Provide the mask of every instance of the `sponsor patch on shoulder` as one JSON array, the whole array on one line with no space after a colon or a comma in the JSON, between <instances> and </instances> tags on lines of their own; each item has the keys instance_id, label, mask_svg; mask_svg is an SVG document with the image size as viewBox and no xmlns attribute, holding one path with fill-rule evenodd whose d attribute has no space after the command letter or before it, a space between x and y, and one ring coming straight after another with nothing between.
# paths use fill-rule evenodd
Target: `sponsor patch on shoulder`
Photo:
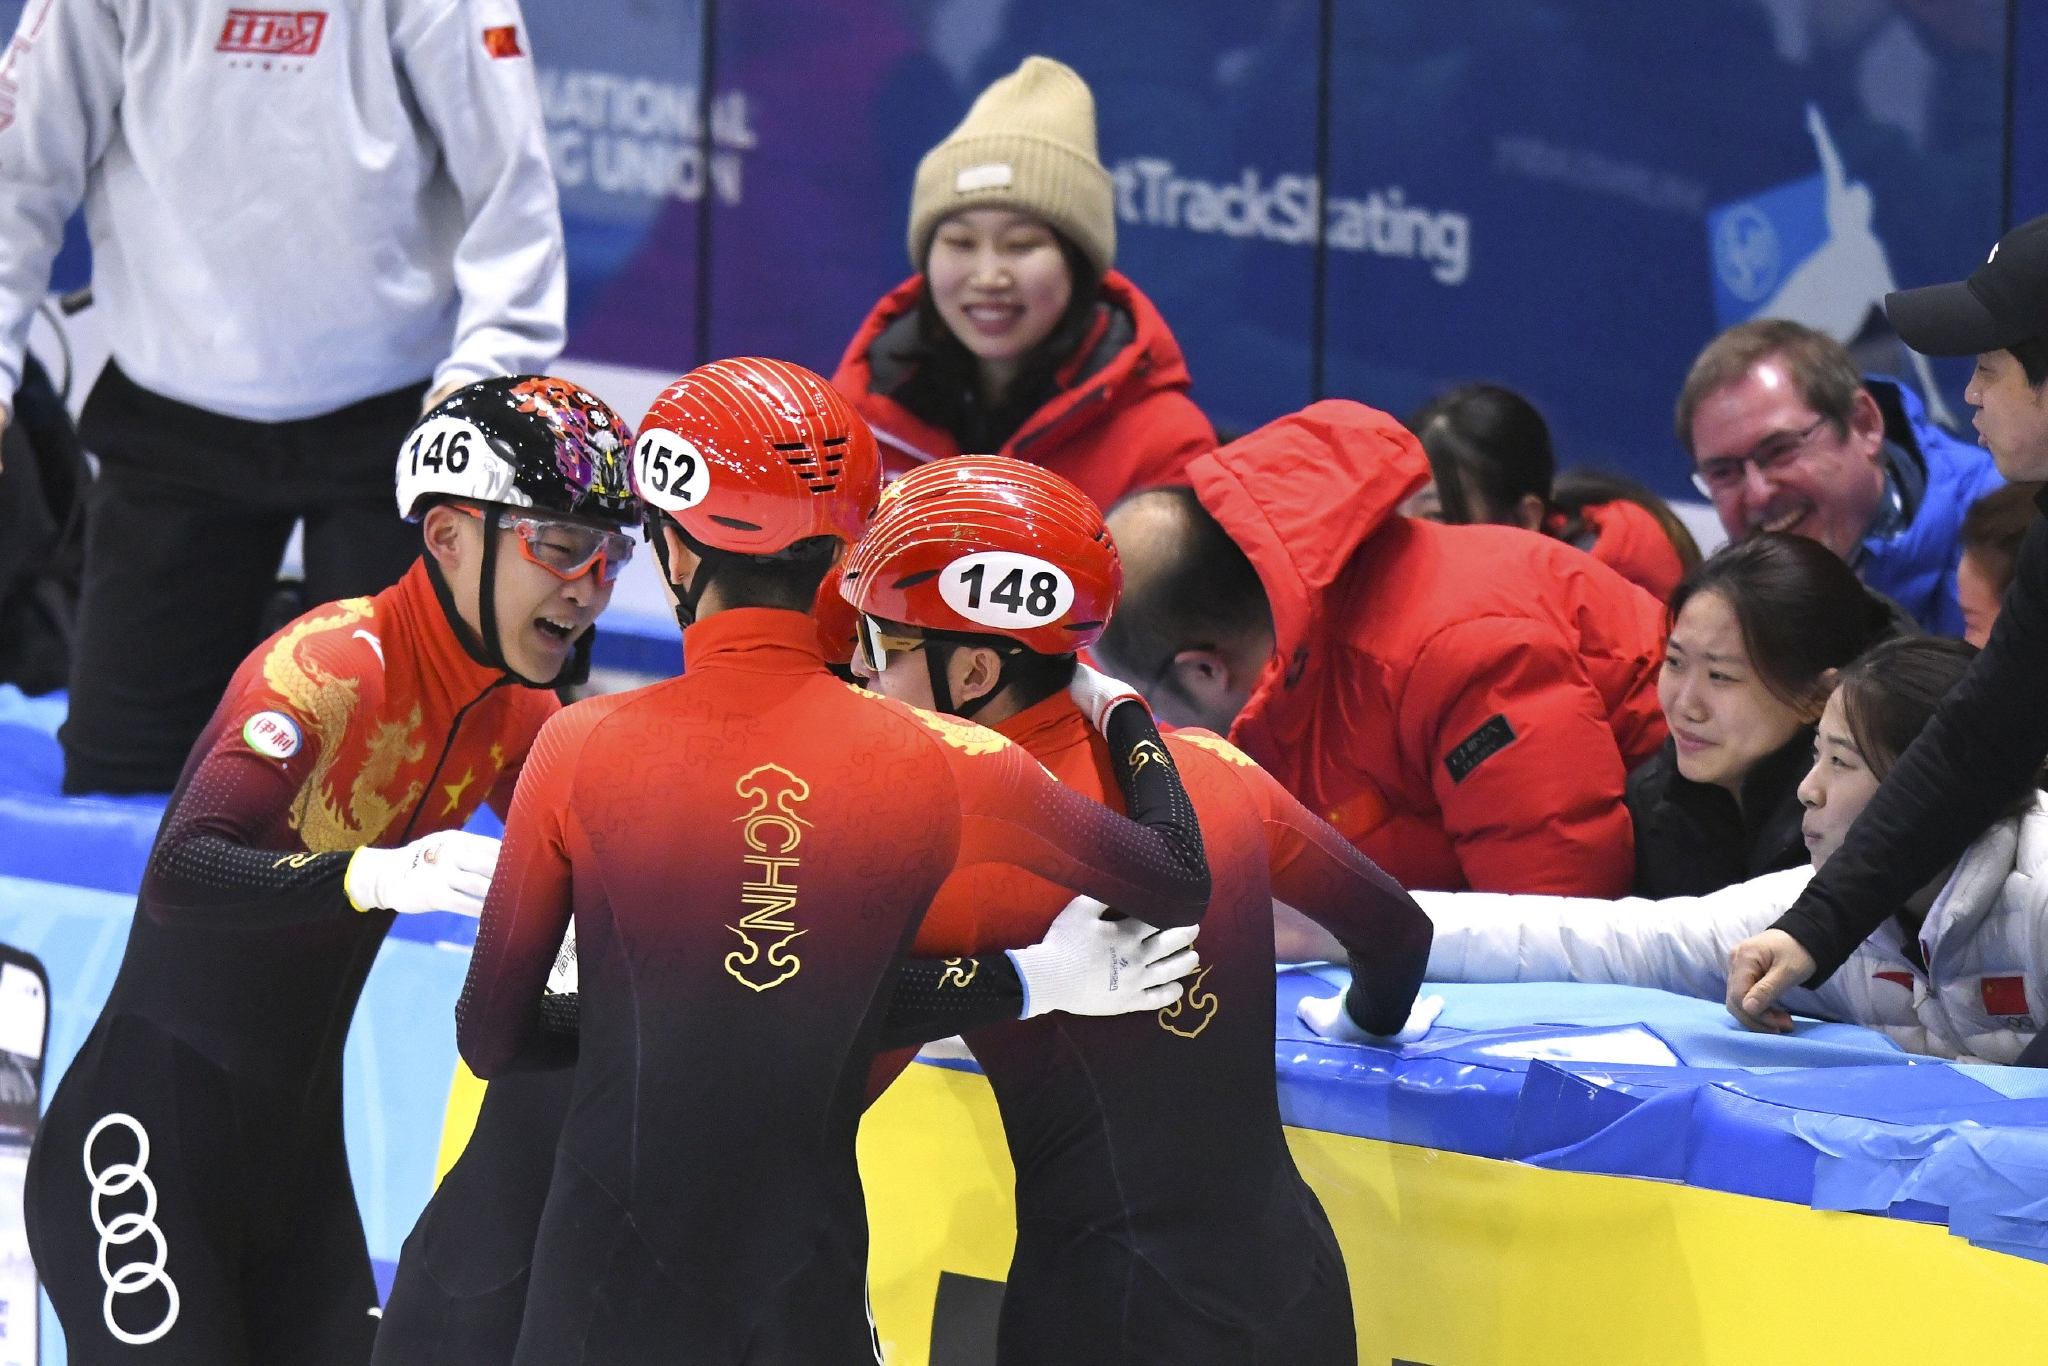
<instances>
[{"instance_id":1,"label":"sponsor patch on shoulder","mask_svg":"<svg viewBox=\"0 0 2048 1366\"><path fill-rule=\"evenodd\" d=\"M1461 784L1478 765L1518 738L1504 714L1496 714L1444 756L1444 765L1454 784Z\"/></svg>"},{"instance_id":2,"label":"sponsor patch on shoulder","mask_svg":"<svg viewBox=\"0 0 2048 1366\"><path fill-rule=\"evenodd\" d=\"M292 718L278 711L268 710L251 715L242 728L243 739L254 752L279 760L288 759L301 748L302 734L298 725Z\"/></svg>"},{"instance_id":3,"label":"sponsor patch on shoulder","mask_svg":"<svg viewBox=\"0 0 2048 1366\"><path fill-rule=\"evenodd\" d=\"M488 55L494 59L515 58L525 56L519 45L517 26L512 25L486 27L483 31L483 42Z\"/></svg>"}]
</instances>

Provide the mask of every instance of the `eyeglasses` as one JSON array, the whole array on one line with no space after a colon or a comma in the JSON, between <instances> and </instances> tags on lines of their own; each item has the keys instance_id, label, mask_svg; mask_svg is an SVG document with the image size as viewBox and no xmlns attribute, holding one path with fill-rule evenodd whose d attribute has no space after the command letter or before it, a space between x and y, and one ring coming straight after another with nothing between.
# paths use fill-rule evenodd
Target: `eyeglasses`
<instances>
[{"instance_id":1,"label":"eyeglasses","mask_svg":"<svg viewBox=\"0 0 2048 1366\"><path fill-rule=\"evenodd\" d=\"M924 637L897 634L877 619L861 612L858 617L858 641L864 660L872 672L878 675L886 671L892 655L908 654L924 647L926 641Z\"/></svg>"},{"instance_id":2,"label":"eyeglasses","mask_svg":"<svg viewBox=\"0 0 2048 1366\"><path fill-rule=\"evenodd\" d=\"M562 579L573 581L596 568L599 583L611 585L634 553L635 542L631 536L580 523L499 511L499 525L516 533L523 557ZM482 519L483 509L455 503L457 510Z\"/></svg>"},{"instance_id":3,"label":"eyeglasses","mask_svg":"<svg viewBox=\"0 0 2048 1366\"><path fill-rule=\"evenodd\" d=\"M1747 455L1739 457L1719 457L1701 461L1691 477L1699 492L1711 499L1731 493L1746 481L1746 467L1754 465L1760 474L1768 475L1789 465L1804 449L1810 439L1830 419L1821 417L1798 432L1780 432L1764 439Z\"/></svg>"}]
</instances>

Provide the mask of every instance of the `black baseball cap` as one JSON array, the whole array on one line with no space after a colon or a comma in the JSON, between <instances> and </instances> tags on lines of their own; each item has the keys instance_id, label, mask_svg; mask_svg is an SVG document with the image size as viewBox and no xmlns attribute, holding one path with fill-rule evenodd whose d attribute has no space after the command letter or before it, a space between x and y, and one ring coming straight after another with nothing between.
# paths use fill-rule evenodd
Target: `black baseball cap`
<instances>
[{"instance_id":1,"label":"black baseball cap","mask_svg":"<svg viewBox=\"0 0 2048 1366\"><path fill-rule=\"evenodd\" d=\"M2048 337L2048 215L2013 228L1997 243L1986 262L1963 281L1889 293L1883 306L1895 332L1912 349L1929 356L1966 356L2001 350L2031 339Z\"/></svg>"}]
</instances>

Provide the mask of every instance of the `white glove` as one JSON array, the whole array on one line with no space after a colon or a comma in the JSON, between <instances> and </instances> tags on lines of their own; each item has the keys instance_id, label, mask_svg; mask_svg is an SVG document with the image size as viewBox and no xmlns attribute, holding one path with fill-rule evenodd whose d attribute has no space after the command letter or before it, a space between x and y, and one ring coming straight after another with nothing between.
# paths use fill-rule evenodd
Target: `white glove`
<instances>
[{"instance_id":1,"label":"white glove","mask_svg":"<svg viewBox=\"0 0 2048 1366\"><path fill-rule=\"evenodd\" d=\"M386 909L405 914L440 910L479 918L499 854L500 840L459 829L434 833L397 849L359 848L350 860L344 879L344 891L357 910Z\"/></svg>"},{"instance_id":2,"label":"white glove","mask_svg":"<svg viewBox=\"0 0 2048 1366\"><path fill-rule=\"evenodd\" d=\"M1297 1016L1315 1035L1334 1041L1358 1044L1403 1045L1415 1043L1424 1038L1444 1008L1444 998L1434 995L1417 999L1403 1028L1391 1036L1372 1035L1358 1026L1345 1008L1345 993L1326 997L1304 996L1297 1005Z\"/></svg>"},{"instance_id":3,"label":"white glove","mask_svg":"<svg viewBox=\"0 0 2048 1366\"><path fill-rule=\"evenodd\" d=\"M1073 679L1069 687L1070 696L1099 733L1103 731L1109 713L1115 706L1132 701L1144 705L1141 695L1128 684L1104 674L1083 663L1077 663Z\"/></svg>"},{"instance_id":4,"label":"white glove","mask_svg":"<svg viewBox=\"0 0 2048 1366\"><path fill-rule=\"evenodd\" d=\"M1200 961L1191 946L1200 926L1155 930L1140 920L1104 920L1105 902L1078 896L1063 909L1039 944L1008 952L1025 987L1023 1019L1058 1010L1080 1015L1106 1016L1164 1008L1179 999L1183 989L1178 979L1196 970Z\"/></svg>"}]
</instances>

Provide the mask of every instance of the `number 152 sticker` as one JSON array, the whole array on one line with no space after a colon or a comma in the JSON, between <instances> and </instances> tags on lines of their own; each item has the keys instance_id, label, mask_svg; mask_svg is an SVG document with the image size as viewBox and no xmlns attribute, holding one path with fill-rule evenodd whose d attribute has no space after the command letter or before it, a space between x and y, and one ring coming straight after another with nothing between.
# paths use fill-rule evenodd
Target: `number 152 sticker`
<instances>
[{"instance_id":1,"label":"number 152 sticker","mask_svg":"<svg viewBox=\"0 0 2048 1366\"><path fill-rule=\"evenodd\" d=\"M640 497L658 508L671 513L687 509L702 501L710 489L709 468L701 453L694 444L668 431L657 428L643 432L636 446L634 472L636 488Z\"/></svg>"},{"instance_id":2,"label":"number 152 sticker","mask_svg":"<svg viewBox=\"0 0 2048 1366\"><path fill-rule=\"evenodd\" d=\"M1058 567L1039 558L1015 552L989 551L966 556L949 563L938 580L942 598L954 611L977 624L997 628L1027 628L1055 623L1064 618L1074 602L1074 588L1068 575Z\"/></svg>"}]
</instances>

